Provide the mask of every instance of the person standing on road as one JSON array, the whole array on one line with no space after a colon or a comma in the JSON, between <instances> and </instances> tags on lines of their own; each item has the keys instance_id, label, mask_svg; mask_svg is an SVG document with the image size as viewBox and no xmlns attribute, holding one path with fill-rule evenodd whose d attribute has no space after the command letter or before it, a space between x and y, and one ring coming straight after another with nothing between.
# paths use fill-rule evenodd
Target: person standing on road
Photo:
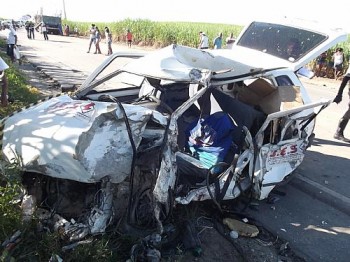
<instances>
[{"instance_id":1,"label":"person standing on road","mask_svg":"<svg viewBox=\"0 0 350 262\"><path fill-rule=\"evenodd\" d=\"M99 29L100 28L96 27L95 38L95 50L94 54L101 54L100 45L101 38L101 34Z\"/></svg>"},{"instance_id":2,"label":"person standing on road","mask_svg":"<svg viewBox=\"0 0 350 262\"><path fill-rule=\"evenodd\" d=\"M29 24L29 29L30 39L34 39L33 40L35 39L34 28L34 22L30 21Z\"/></svg>"},{"instance_id":3,"label":"person standing on road","mask_svg":"<svg viewBox=\"0 0 350 262\"><path fill-rule=\"evenodd\" d=\"M334 79L337 80L340 74L343 69L342 66L343 68L344 57L343 48L337 48L335 53L333 55L333 59Z\"/></svg>"},{"instance_id":4,"label":"person standing on road","mask_svg":"<svg viewBox=\"0 0 350 262\"><path fill-rule=\"evenodd\" d=\"M226 49L232 49L233 45L235 41L235 38L233 37L233 33L230 33L230 37L229 35L226 39Z\"/></svg>"},{"instance_id":5,"label":"person standing on road","mask_svg":"<svg viewBox=\"0 0 350 262\"><path fill-rule=\"evenodd\" d=\"M113 53L112 48L112 33L111 35L110 31L108 27L105 27L105 32L106 42L108 47L108 51L107 55L111 55Z\"/></svg>"},{"instance_id":6,"label":"person standing on road","mask_svg":"<svg viewBox=\"0 0 350 262\"><path fill-rule=\"evenodd\" d=\"M17 36L16 32L12 27L7 24L5 24L5 33L7 41L7 55L10 57L12 62L14 63L15 61L14 49L17 43Z\"/></svg>"},{"instance_id":7,"label":"person standing on road","mask_svg":"<svg viewBox=\"0 0 350 262\"><path fill-rule=\"evenodd\" d=\"M344 131L350 119L350 102L349 100L348 108L346 112L344 114L339 121L338 126L336 132L334 136L335 139L350 143L350 139L344 137ZM350 79L350 67L349 67L342 81L337 94L334 100L332 101L338 104L342 101L342 95L345 88L345 87ZM350 87L348 91L349 97L350 100Z\"/></svg>"},{"instance_id":8,"label":"person standing on road","mask_svg":"<svg viewBox=\"0 0 350 262\"><path fill-rule=\"evenodd\" d=\"M78 28L76 25L74 28L74 34L77 36L79 36Z\"/></svg>"},{"instance_id":9,"label":"person standing on road","mask_svg":"<svg viewBox=\"0 0 350 262\"><path fill-rule=\"evenodd\" d=\"M200 40L199 47L197 48L202 49L208 49L209 47L209 41L208 37L205 33L201 31L200 33L199 31Z\"/></svg>"},{"instance_id":10,"label":"person standing on road","mask_svg":"<svg viewBox=\"0 0 350 262\"><path fill-rule=\"evenodd\" d=\"M131 48L132 40L133 36L129 28L127 31L126 38L127 40L127 44L130 49Z\"/></svg>"},{"instance_id":11,"label":"person standing on road","mask_svg":"<svg viewBox=\"0 0 350 262\"><path fill-rule=\"evenodd\" d=\"M0 76L1 94L1 105L2 107L6 107L8 104L8 85L7 78L5 74L5 70L9 68L9 67L4 60L0 57Z\"/></svg>"},{"instance_id":12,"label":"person standing on road","mask_svg":"<svg viewBox=\"0 0 350 262\"><path fill-rule=\"evenodd\" d=\"M317 77L321 77L323 76L323 72L322 71L327 65L327 51L325 51L316 58L316 65L315 76Z\"/></svg>"},{"instance_id":13,"label":"person standing on road","mask_svg":"<svg viewBox=\"0 0 350 262\"><path fill-rule=\"evenodd\" d=\"M222 33L218 33L220 34L215 38L213 43L214 45L214 49L221 49L222 45L222 38L223 34Z\"/></svg>"},{"instance_id":14,"label":"person standing on road","mask_svg":"<svg viewBox=\"0 0 350 262\"><path fill-rule=\"evenodd\" d=\"M70 29L69 25L66 24L65 27L64 32L65 36L69 36L70 34Z\"/></svg>"},{"instance_id":15,"label":"person standing on road","mask_svg":"<svg viewBox=\"0 0 350 262\"><path fill-rule=\"evenodd\" d=\"M29 30L30 25L30 21L26 21L25 23L25 27L27 34L27 38L30 39L31 38L30 33L30 28Z\"/></svg>"},{"instance_id":16,"label":"person standing on road","mask_svg":"<svg viewBox=\"0 0 350 262\"><path fill-rule=\"evenodd\" d=\"M89 45L87 53L89 53L93 42L95 45L95 39L96 31L95 24L91 24L91 28L89 30L90 36Z\"/></svg>"},{"instance_id":17,"label":"person standing on road","mask_svg":"<svg viewBox=\"0 0 350 262\"><path fill-rule=\"evenodd\" d=\"M47 31L47 27L46 27L45 23L42 23L41 27L42 33L44 37L44 40L49 40L48 37Z\"/></svg>"}]
</instances>

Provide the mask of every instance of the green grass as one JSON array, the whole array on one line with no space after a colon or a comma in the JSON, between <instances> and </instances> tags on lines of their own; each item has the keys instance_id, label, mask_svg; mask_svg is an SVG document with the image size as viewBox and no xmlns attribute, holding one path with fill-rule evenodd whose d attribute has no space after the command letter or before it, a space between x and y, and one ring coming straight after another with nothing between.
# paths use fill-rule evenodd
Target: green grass
<instances>
[{"instance_id":1,"label":"green grass","mask_svg":"<svg viewBox=\"0 0 350 262\"><path fill-rule=\"evenodd\" d=\"M10 60L4 51L1 50L5 50L6 45L3 39L0 39L0 53L1 58L10 66L5 72L6 76L8 80L8 95L11 102L8 107L0 107L0 119L19 109L39 100L40 98L40 92L34 87L29 85L25 77L17 67L10 62Z\"/></svg>"},{"instance_id":2,"label":"green grass","mask_svg":"<svg viewBox=\"0 0 350 262\"><path fill-rule=\"evenodd\" d=\"M152 46L157 48L166 46L175 43L188 46L197 47L199 43L199 31L205 31L211 41L221 32L222 32L225 39L231 32L237 37L243 26L222 24L200 23L176 22L158 22L142 19L126 19L122 21L110 23L94 23L103 31L105 26L109 27L112 33L114 41L120 42L124 42L127 29L130 29L134 37L134 44L141 45ZM77 27L80 35L88 36L90 27L92 22L76 22L67 20L62 23L67 24L72 28Z\"/></svg>"}]
</instances>

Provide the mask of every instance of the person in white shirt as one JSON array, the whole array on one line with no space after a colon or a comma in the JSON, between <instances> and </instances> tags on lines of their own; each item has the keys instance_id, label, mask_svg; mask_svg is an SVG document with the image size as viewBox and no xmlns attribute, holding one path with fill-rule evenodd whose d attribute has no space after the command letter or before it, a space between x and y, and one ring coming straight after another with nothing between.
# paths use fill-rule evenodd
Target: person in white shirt
<instances>
[{"instance_id":1,"label":"person in white shirt","mask_svg":"<svg viewBox=\"0 0 350 262\"><path fill-rule=\"evenodd\" d=\"M200 38L199 50L200 49L208 49L209 47L209 40L207 35L203 32L199 32Z\"/></svg>"},{"instance_id":2,"label":"person in white shirt","mask_svg":"<svg viewBox=\"0 0 350 262\"><path fill-rule=\"evenodd\" d=\"M41 27L42 33L44 37L44 40L49 40L48 37L47 31L47 27L46 27L45 23L42 23Z\"/></svg>"},{"instance_id":3,"label":"person in white shirt","mask_svg":"<svg viewBox=\"0 0 350 262\"><path fill-rule=\"evenodd\" d=\"M7 54L11 59L12 62L15 62L14 50L15 46L17 43L17 35L15 30L10 25L6 24L5 25L5 33L7 41Z\"/></svg>"},{"instance_id":4,"label":"person in white shirt","mask_svg":"<svg viewBox=\"0 0 350 262\"><path fill-rule=\"evenodd\" d=\"M92 43L96 44L95 43L96 39L96 29L95 24L91 24L91 27L89 31L90 35L89 47L87 53L89 53L91 48Z\"/></svg>"},{"instance_id":5,"label":"person in white shirt","mask_svg":"<svg viewBox=\"0 0 350 262\"><path fill-rule=\"evenodd\" d=\"M344 56L343 49L341 48L337 48L335 53L333 55L333 60L334 64L333 65L334 71L334 75L336 80L338 79L339 75L343 68Z\"/></svg>"}]
</instances>

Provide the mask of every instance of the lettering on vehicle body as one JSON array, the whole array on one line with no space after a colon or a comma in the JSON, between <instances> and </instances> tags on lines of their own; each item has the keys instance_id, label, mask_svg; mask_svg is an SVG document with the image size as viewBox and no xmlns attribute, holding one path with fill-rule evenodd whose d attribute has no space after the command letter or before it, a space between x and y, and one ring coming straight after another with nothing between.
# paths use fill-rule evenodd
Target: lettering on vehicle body
<instances>
[{"instance_id":1,"label":"lettering on vehicle body","mask_svg":"<svg viewBox=\"0 0 350 262\"><path fill-rule=\"evenodd\" d=\"M93 113L95 109L95 103L90 101L91 102L87 102L75 101L73 102L59 102L55 103L47 108L46 112L50 113L54 113L58 115L63 115L72 114L79 117L86 118L90 118Z\"/></svg>"},{"instance_id":2,"label":"lettering on vehicle body","mask_svg":"<svg viewBox=\"0 0 350 262\"><path fill-rule=\"evenodd\" d=\"M267 165L274 165L283 163L288 162L300 161L304 158L305 147L304 143L293 143L291 144L287 144L282 146L277 149L273 149L268 151L267 158Z\"/></svg>"}]
</instances>

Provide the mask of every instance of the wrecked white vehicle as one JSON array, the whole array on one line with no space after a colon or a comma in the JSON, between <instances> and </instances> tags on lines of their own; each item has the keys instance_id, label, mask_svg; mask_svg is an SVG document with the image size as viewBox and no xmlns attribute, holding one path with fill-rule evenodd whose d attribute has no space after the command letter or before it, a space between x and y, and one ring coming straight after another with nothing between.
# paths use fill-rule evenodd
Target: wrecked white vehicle
<instances>
[{"instance_id":1,"label":"wrecked white vehicle","mask_svg":"<svg viewBox=\"0 0 350 262\"><path fill-rule=\"evenodd\" d=\"M255 199L265 199L274 187L287 178L301 163L312 139L316 114L329 104L328 100L312 102L299 78L300 69L321 53L347 37L346 33L337 29L325 31L325 27L310 23L307 27L297 27L298 21L286 22L282 24L261 22L253 22L242 31L232 50L200 50L179 45L173 45L147 54L131 53L116 53L109 57L82 85L73 95L62 95L38 104L11 116L4 121L2 148L3 155L8 162L19 161L23 170L23 180L27 184L28 194L35 197L37 205L68 219L62 222L67 231L73 227L77 229L71 239L79 239L88 234L103 233L110 222L123 220L132 225L162 229L162 222L176 205L212 199L218 204L223 200L235 199L243 193L249 191ZM291 53L288 46L291 38L296 45Z\"/></svg>"}]
</instances>

